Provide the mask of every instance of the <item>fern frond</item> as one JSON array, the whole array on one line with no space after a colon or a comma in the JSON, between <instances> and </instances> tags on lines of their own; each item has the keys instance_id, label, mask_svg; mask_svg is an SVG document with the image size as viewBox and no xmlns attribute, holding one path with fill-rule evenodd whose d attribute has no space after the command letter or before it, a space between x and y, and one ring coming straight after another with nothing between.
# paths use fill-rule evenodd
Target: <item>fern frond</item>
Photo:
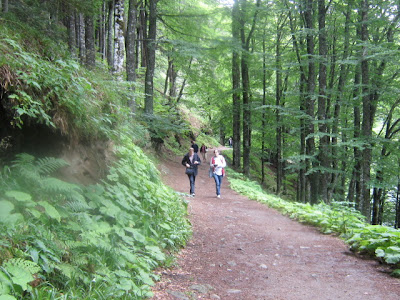
<instances>
[{"instance_id":1,"label":"fern frond","mask_svg":"<svg viewBox=\"0 0 400 300\"><path fill-rule=\"evenodd\" d=\"M61 168L69 165L67 162L62 159L55 158L51 157L45 157L47 158L42 158L37 160L36 162L36 166L39 173L43 175L48 175L56 171Z\"/></svg>"},{"instance_id":2,"label":"fern frond","mask_svg":"<svg viewBox=\"0 0 400 300\"><path fill-rule=\"evenodd\" d=\"M61 194L66 196L73 192L75 190L80 188L77 185L66 182L53 177L49 177L41 180L42 187L45 192Z\"/></svg>"}]
</instances>

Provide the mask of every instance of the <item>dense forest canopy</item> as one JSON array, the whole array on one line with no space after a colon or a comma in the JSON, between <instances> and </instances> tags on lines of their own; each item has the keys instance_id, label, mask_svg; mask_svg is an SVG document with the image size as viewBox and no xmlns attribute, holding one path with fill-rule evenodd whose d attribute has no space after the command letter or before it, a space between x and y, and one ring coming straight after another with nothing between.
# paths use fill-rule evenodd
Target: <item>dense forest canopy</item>
<instances>
[{"instance_id":1,"label":"dense forest canopy","mask_svg":"<svg viewBox=\"0 0 400 300\"><path fill-rule=\"evenodd\" d=\"M152 129L152 141L160 146L166 138L169 126L180 126L178 114L183 110L188 110L201 116L224 143L229 136L233 138L233 166L247 175L257 177L272 191L304 203L349 201L373 224L387 224L398 227L400 222L400 165L398 145L399 126L399 27L400 9L398 1L350 0L346 1L326 0L286 0L282 1L244 0L195 0L88 0L84 1L32 0L27 1L1 0L2 22L12 13L32 24L38 24L55 37L68 44L72 57L91 70L105 68L119 83L129 85L129 92L124 95L127 109L134 118L143 118ZM13 125L21 121L21 114L35 115L31 108L19 104L20 110L13 117ZM53 124L50 111L35 113ZM48 59L55 60L58 53L48 53ZM166 119L174 120L168 126L162 122ZM8 88L2 83L2 95Z\"/></svg>"}]
</instances>

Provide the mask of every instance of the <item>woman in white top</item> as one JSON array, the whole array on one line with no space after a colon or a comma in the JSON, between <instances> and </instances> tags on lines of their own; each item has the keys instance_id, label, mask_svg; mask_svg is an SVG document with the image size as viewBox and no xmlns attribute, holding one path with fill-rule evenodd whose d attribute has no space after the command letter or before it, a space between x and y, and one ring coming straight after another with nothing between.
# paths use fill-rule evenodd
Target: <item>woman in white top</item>
<instances>
[{"instance_id":1,"label":"woman in white top","mask_svg":"<svg viewBox=\"0 0 400 300\"><path fill-rule=\"evenodd\" d=\"M210 161L210 165L213 169L213 175L216 185L216 193L218 198L220 198L220 190L222 182L223 176L225 175L225 171L224 169L226 166L226 162L224 157L220 154L218 149L214 149L214 155L211 159Z\"/></svg>"}]
</instances>

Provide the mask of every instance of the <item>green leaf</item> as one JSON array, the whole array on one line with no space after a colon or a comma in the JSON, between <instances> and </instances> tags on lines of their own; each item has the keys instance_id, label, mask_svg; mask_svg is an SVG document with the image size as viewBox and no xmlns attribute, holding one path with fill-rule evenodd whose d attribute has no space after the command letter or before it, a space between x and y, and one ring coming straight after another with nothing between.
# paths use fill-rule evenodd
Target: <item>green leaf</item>
<instances>
[{"instance_id":1,"label":"green leaf","mask_svg":"<svg viewBox=\"0 0 400 300\"><path fill-rule=\"evenodd\" d=\"M28 288L28 283L34 280L34 279L31 273L27 270L21 267L14 265L10 265L6 267L7 272L10 273L13 284L18 285L22 288L23 291L26 291Z\"/></svg>"},{"instance_id":2,"label":"green leaf","mask_svg":"<svg viewBox=\"0 0 400 300\"><path fill-rule=\"evenodd\" d=\"M14 204L11 203L11 202L3 200L4 201L0 201L0 220L2 220L9 216L13 210L14 208Z\"/></svg>"},{"instance_id":3,"label":"green leaf","mask_svg":"<svg viewBox=\"0 0 400 300\"><path fill-rule=\"evenodd\" d=\"M17 300L17 298L13 297L15 296L7 295L0 295L0 300Z\"/></svg>"},{"instance_id":4,"label":"green leaf","mask_svg":"<svg viewBox=\"0 0 400 300\"><path fill-rule=\"evenodd\" d=\"M12 190L13 191L8 191L4 194L8 197L16 199L18 201L24 202L28 202L32 200L32 199L31 195L23 192Z\"/></svg>"},{"instance_id":5,"label":"green leaf","mask_svg":"<svg viewBox=\"0 0 400 300\"><path fill-rule=\"evenodd\" d=\"M61 217L59 213L56 208L47 202L45 201L40 201L38 204L42 206L45 210L46 214L51 218L57 220L59 223L61 219Z\"/></svg>"}]
</instances>

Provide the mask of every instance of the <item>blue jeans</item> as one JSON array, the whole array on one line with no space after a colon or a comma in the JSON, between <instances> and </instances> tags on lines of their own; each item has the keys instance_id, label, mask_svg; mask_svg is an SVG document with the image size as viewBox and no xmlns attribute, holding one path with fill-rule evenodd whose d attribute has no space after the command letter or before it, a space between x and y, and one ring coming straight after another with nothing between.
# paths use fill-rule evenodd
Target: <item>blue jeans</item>
<instances>
[{"instance_id":1,"label":"blue jeans","mask_svg":"<svg viewBox=\"0 0 400 300\"><path fill-rule=\"evenodd\" d=\"M195 180L196 176L192 174L190 175L188 175L188 176L190 183L190 194L194 194L195 192Z\"/></svg>"},{"instance_id":2,"label":"blue jeans","mask_svg":"<svg viewBox=\"0 0 400 300\"><path fill-rule=\"evenodd\" d=\"M216 184L216 194L219 195L220 195L220 190L222 182L223 177L222 175L218 175L214 174L213 176Z\"/></svg>"}]
</instances>

